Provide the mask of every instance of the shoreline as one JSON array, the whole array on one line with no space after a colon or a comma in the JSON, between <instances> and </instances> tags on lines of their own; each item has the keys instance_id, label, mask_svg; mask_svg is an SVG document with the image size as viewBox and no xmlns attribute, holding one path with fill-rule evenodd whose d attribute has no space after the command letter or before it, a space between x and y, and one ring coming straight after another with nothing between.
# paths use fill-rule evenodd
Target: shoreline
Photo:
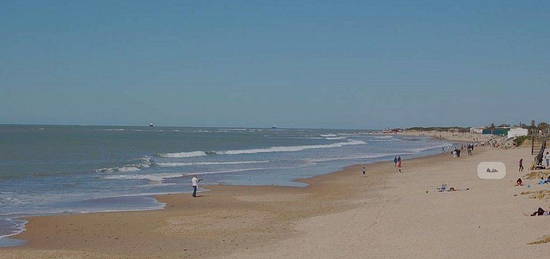
<instances>
[{"instance_id":1,"label":"shoreline","mask_svg":"<svg viewBox=\"0 0 550 259\"><path fill-rule=\"evenodd\" d=\"M88 214L115 213L137 212L162 210L166 209L167 204L161 201L163 196L172 195L184 195L189 193L187 192L166 192L168 193L152 194L141 194L106 197L109 198L114 198L130 196L131 197L139 197L143 196L150 197L156 200L163 207L155 208L134 209L124 210L126 209L117 210L109 210L85 212L70 212L50 213L19 216L11 219L24 221L20 225L20 229L15 233L6 235L2 237L8 245L1 246L0 249L5 248L14 248L28 245L28 241L17 237L27 231L26 227L31 219L39 217L62 216ZM228 186L241 188L256 187L280 187L307 188L313 182L312 179L318 177L337 173L361 166L365 166L369 167L377 164L387 162L385 159L380 161L374 161L363 164L352 164L344 166L333 171L322 173L309 177L292 179L290 182L303 183L307 186L267 185L227 185L223 184L215 185L203 185L201 193L206 193L211 191L218 187ZM445 153L439 151L435 154L431 154L419 155L413 154L411 159L417 159L440 155ZM459 141L455 141L447 140L451 146L460 143ZM407 154L402 154L402 156L407 156ZM10 243L17 245L9 245Z\"/></svg>"},{"instance_id":2,"label":"shoreline","mask_svg":"<svg viewBox=\"0 0 550 259\"><path fill-rule=\"evenodd\" d=\"M270 185L231 185L227 184L207 185L203 185L201 188L205 190L198 192L199 196L203 193L205 194L214 191L218 188L228 187L235 188L248 188L252 187L263 188L296 188L301 189L310 187L310 185L315 183L315 178L341 173L343 171L360 169L360 167L364 166L368 168L383 163L389 163L392 161L375 161L371 163L359 164L353 164L345 166L335 171L330 172L303 178L297 178L291 181L294 182L307 184L304 186ZM152 197L164 207L159 208L128 210L97 211L93 212L80 212L52 213L17 217L14 219L27 220L38 217L65 216L73 215L92 214L115 213L135 212L152 211L157 211L166 209L167 204L160 201L163 197L175 195L188 195L192 192L174 192L172 193L148 194L124 195L133 197L140 196ZM407 161L411 161L420 159L440 156L447 153L440 152L440 153L421 156L408 159ZM26 231L26 229L25 228L19 233L2 236L3 237L14 237ZM114 196L108 198L125 197L123 196ZM454 144L460 143L458 140Z\"/></svg>"},{"instance_id":3,"label":"shoreline","mask_svg":"<svg viewBox=\"0 0 550 259\"><path fill-rule=\"evenodd\" d=\"M347 255L353 257L379 255L386 257L406 257L412 248L406 245L413 236L425 243L419 244L414 257L442 255L439 251L457 252L473 247L470 256L479 257L486 252L471 242L494 239L500 243L491 242L498 250L489 250L504 257L518 256L511 248L533 255L538 255L550 252L547 244L527 246L527 243L543 240L546 233L537 227L543 219L525 218L522 213L531 210L542 202L529 199L521 192L528 187L513 188L515 172L498 182L484 182L464 172L474 168L478 161L501 159L510 167L514 167L518 155L524 156L528 153L526 148L502 150L485 147L476 149L473 156L466 156L456 159L445 153L404 160L404 175L397 174L390 160L368 164L366 177L361 176L361 164L348 166L335 172L295 180L309 185L304 187L215 185L206 187L211 191L200 193L202 197L194 199L185 193L155 196L158 201L166 204L164 209L152 211L93 213L30 217L27 231L17 236L30 242L23 246L0 249L4 254L15 256L145 257L153 256L186 258L198 256L247 258L288 256L332 258L339 255L327 249L334 246L353 247ZM433 188L442 182L460 190L452 193L436 193ZM502 229L508 230L522 228L521 234L492 236L492 232ZM482 231L470 227L469 218L479 220L479 227L484 226ZM432 227L456 222L456 227L446 226L447 231L438 231ZM498 218L494 222L475 215ZM503 242L513 244L508 247L498 245ZM468 242L460 241L466 234ZM443 250L428 250L433 246ZM522 202L511 202L520 198ZM502 211L502 205L509 209ZM516 220L510 223L508 217ZM407 224L413 219L414 225ZM391 233L401 233L398 237Z\"/></svg>"},{"instance_id":4,"label":"shoreline","mask_svg":"<svg viewBox=\"0 0 550 259\"><path fill-rule=\"evenodd\" d=\"M204 188L209 190L206 192L200 192L201 197L194 199L187 193L152 195L158 202L166 204L163 208L152 210L124 211L116 212L96 212L77 214L60 214L40 216L32 216L22 218L28 221L24 232L11 236L10 239L23 240L25 243L19 246L0 248L0 251L4 250L10 252L23 251L29 249L33 250L38 249L47 249L48 245L44 246L41 244L35 246L37 242L41 243L45 241L42 237L36 237L37 232L42 232L42 230L35 229L35 222L46 219L49 225L51 220L58 222L62 222L68 218L89 217L96 218L114 215L121 218L125 215L140 214L146 214L153 212L163 214L163 212L171 212L176 205L184 205L179 202L191 202L194 200L198 202L204 197L209 197L230 194L233 196L238 196L246 194L245 202L262 202L262 200L255 201L249 197L249 190L256 196L259 194L270 196L279 196L279 198L271 198L265 197L266 201L282 202L295 199L291 197L285 197L284 193L290 193L302 198L308 195L312 189L318 189L323 187L328 182L332 181L341 175L349 175L350 170L359 172L363 164L353 164L336 171L305 178L296 179L293 181L307 184L307 186L282 186L260 185L256 186L238 185L205 185ZM301 215L300 218L306 217L310 217L337 212L352 208L356 206L344 205L337 208L324 211L318 211L313 215ZM367 168L367 174L380 167L387 167L391 165L391 161L379 161L365 165ZM419 161L445 156L446 153L438 153L405 160L408 162ZM387 172L383 172L375 175L378 177L384 177ZM288 218L285 223L288 232L288 226L292 224ZM347 190L343 189L338 192L341 197ZM332 192L332 196L337 193Z\"/></svg>"}]
</instances>

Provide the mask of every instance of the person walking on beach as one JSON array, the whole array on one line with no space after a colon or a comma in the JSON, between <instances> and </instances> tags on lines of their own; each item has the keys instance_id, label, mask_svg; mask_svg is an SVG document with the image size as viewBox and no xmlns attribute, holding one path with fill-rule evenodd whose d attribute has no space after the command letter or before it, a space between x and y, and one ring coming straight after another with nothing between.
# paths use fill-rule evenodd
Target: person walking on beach
<instances>
[{"instance_id":1,"label":"person walking on beach","mask_svg":"<svg viewBox=\"0 0 550 259\"><path fill-rule=\"evenodd\" d=\"M519 172L522 172L524 168L523 165L523 159L522 157L519 161Z\"/></svg>"},{"instance_id":2,"label":"person walking on beach","mask_svg":"<svg viewBox=\"0 0 550 259\"><path fill-rule=\"evenodd\" d=\"M397 169L399 173L402 173L401 169L402 165L402 163L400 158L399 156L397 163Z\"/></svg>"},{"instance_id":3,"label":"person walking on beach","mask_svg":"<svg viewBox=\"0 0 550 259\"><path fill-rule=\"evenodd\" d=\"M193 189L193 193L192 195L193 197L197 197L197 195L198 183L202 180L200 179L195 176L193 176L191 180Z\"/></svg>"},{"instance_id":4,"label":"person walking on beach","mask_svg":"<svg viewBox=\"0 0 550 259\"><path fill-rule=\"evenodd\" d=\"M394 159L394 167L398 166L397 165L397 161L398 162L397 156L395 156Z\"/></svg>"},{"instance_id":5,"label":"person walking on beach","mask_svg":"<svg viewBox=\"0 0 550 259\"><path fill-rule=\"evenodd\" d=\"M546 168L550 167L550 152L546 152L545 158L546 162Z\"/></svg>"},{"instance_id":6,"label":"person walking on beach","mask_svg":"<svg viewBox=\"0 0 550 259\"><path fill-rule=\"evenodd\" d=\"M467 149L468 155L470 155L471 157L472 153L472 152L474 148L473 144L468 144Z\"/></svg>"},{"instance_id":7,"label":"person walking on beach","mask_svg":"<svg viewBox=\"0 0 550 259\"><path fill-rule=\"evenodd\" d=\"M364 165L362 168L362 172L363 176L366 176L366 168Z\"/></svg>"},{"instance_id":8,"label":"person walking on beach","mask_svg":"<svg viewBox=\"0 0 550 259\"><path fill-rule=\"evenodd\" d=\"M398 156L397 163L397 168L399 173L402 173L401 166L402 168L402 160L400 156Z\"/></svg>"}]
</instances>

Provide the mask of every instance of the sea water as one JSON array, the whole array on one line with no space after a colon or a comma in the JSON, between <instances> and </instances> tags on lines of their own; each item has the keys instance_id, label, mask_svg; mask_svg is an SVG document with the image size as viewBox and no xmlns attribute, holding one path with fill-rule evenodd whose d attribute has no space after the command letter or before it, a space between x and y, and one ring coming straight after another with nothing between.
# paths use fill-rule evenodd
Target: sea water
<instances>
[{"instance_id":1,"label":"sea water","mask_svg":"<svg viewBox=\"0 0 550 259\"><path fill-rule=\"evenodd\" d=\"M157 194L191 192L190 179L194 174L203 179L202 184L267 185L304 186L304 184L293 180L332 172L352 164L391 160L398 154L404 159L438 153L451 143L424 137L378 135L367 130L290 129L230 128L148 127L79 126L2 125L0 129L0 246L17 245L22 243L9 237L24 230L25 222L22 217L33 215L161 209L164 205L152 197Z\"/></svg>"}]
</instances>

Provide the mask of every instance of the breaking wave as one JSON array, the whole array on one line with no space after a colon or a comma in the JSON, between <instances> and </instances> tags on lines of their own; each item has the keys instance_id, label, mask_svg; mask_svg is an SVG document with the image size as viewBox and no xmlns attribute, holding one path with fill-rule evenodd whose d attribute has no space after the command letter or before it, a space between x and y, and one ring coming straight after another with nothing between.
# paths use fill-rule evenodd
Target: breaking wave
<instances>
[{"instance_id":1,"label":"breaking wave","mask_svg":"<svg viewBox=\"0 0 550 259\"><path fill-rule=\"evenodd\" d=\"M176 153L167 153L159 154L159 156L167 158L181 158L202 156L211 155L227 155L250 154L260 153L281 152L293 152L306 150L310 149L329 148L334 148L341 147L349 145L359 145L366 144L366 142L358 140L350 140L345 142L340 142L328 144L311 145L291 146L277 146L265 148L249 149L236 150L216 151L207 151L209 152L201 151L184 152Z\"/></svg>"}]
</instances>

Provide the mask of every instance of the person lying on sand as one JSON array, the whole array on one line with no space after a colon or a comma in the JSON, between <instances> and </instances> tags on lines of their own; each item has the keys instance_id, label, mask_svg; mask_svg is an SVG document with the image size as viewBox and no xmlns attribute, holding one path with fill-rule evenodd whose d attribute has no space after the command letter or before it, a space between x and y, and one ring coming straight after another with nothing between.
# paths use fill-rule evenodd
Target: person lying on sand
<instances>
[{"instance_id":1,"label":"person lying on sand","mask_svg":"<svg viewBox=\"0 0 550 259\"><path fill-rule=\"evenodd\" d=\"M545 216L550 215L550 211L547 211L543 210L540 206L536 211L531 214L530 216L543 216L543 215Z\"/></svg>"},{"instance_id":2,"label":"person lying on sand","mask_svg":"<svg viewBox=\"0 0 550 259\"><path fill-rule=\"evenodd\" d=\"M447 192L462 191L466 191L470 190L469 188L463 189L458 189L454 187L452 187L446 188L449 186L446 184L442 184L441 186L437 186L436 189L439 192ZM425 192L428 193L428 191Z\"/></svg>"}]
</instances>

